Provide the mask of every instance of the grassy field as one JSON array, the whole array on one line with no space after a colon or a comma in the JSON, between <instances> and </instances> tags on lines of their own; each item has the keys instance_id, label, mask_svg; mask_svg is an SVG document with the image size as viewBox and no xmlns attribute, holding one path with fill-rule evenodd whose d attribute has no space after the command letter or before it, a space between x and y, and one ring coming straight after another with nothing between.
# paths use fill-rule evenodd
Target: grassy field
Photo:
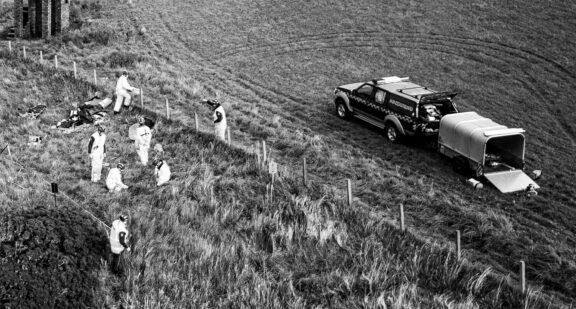
<instances>
[{"instance_id":1,"label":"grassy field","mask_svg":"<svg viewBox=\"0 0 576 309\"><path fill-rule=\"evenodd\" d=\"M183 299L194 299L190 303L226 306L244 302L249 295L258 295L257 306L371 306L383 303L393 307L447 307L450 302L463 307L518 307L525 301L514 292L490 294L487 289L497 286L498 278L473 285L470 278L480 278L483 270L517 279L519 260L526 260L529 284L542 287L545 297L569 304L576 296L574 276L574 196L572 163L576 131L570 105L574 78L574 3L537 1L531 3L478 1L461 4L454 1L428 2L390 2L364 1L348 4L341 1L294 2L174 1L138 1L132 6L120 3L115 11L109 3L84 2L78 13L92 18L78 29L48 42L27 42L31 54L42 49L47 60L57 53L66 68L75 60L89 77L91 68L97 67L102 81L110 85L116 73L124 68L134 72L134 84L145 87L146 105L161 112L166 96L173 104L175 118L192 125L193 113L208 114L197 102L203 96L218 96L226 102L235 146L248 150L259 140L266 139L276 159L296 170L302 157L307 158L315 190L302 192L294 183L286 185L286 202L254 208L265 188L256 168L221 149L218 159L203 164L216 151L204 140L195 141L193 151L161 134L162 142L172 145L171 154L191 153L190 157L175 156L183 170L205 179L196 185L187 178L178 180L178 187L188 185L201 192L186 195L149 193L145 188L120 199L105 197L113 207L100 210L101 218L111 218L124 202L135 212L137 247L151 249L149 255L135 252L131 269L147 269L142 275L131 275L122 283L126 289L117 296L102 282L95 303L158 304L184 305ZM544 169L539 196L530 200L521 195L504 196L491 189L478 192L466 187L437 154L416 144L389 145L376 130L358 123L342 122L334 116L330 92L336 85L390 75L402 75L439 90L455 89L461 92L457 102L462 110L472 110L510 126L527 128L527 167ZM278 233L285 227L274 212L293 208L328 207L325 227L346 232L350 255L336 253L342 244L331 242L317 250L315 237L308 235L300 247L289 246L263 255L273 261L254 263L268 246L258 243L259 234ZM444 247L452 241L455 229L462 230L466 258L477 266L466 266L463 275L451 280L426 274L437 268L454 271L444 250L432 254L439 242ZM394 221L399 203L406 207L411 236L398 236L388 224ZM212 183L225 194L219 208L189 198L207 202L206 183ZM342 202L345 177L354 180L355 209L346 209ZM15 89L6 90L6 101L40 102L46 88L40 88L34 101L29 94L14 95ZM245 166L245 173L214 179L206 168L222 163L216 175ZM62 163L79 160L78 150L62 156L53 149L43 156L60 158ZM8 141L15 141L16 132L43 131L31 125L5 135ZM100 197L86 182L75 188ZM62 103L87 95L85 91L61 98ZM193 248L183 261L169 259L185 254L181 248ZM77 172L61 176L72 180L84 174ZM32 165L45 173L56 167ZM250 187L245 198L235 188ZM106 283L107 273L102 270L96 276ZM364 264L355 258L373 254ZM254 273L246 279L240 275L244 270ZM539 299L526 307L540 308ZM225 286L220 293L209 284ZM267 233L264 226L276 227Z\"/></svg>"}]
</instances>

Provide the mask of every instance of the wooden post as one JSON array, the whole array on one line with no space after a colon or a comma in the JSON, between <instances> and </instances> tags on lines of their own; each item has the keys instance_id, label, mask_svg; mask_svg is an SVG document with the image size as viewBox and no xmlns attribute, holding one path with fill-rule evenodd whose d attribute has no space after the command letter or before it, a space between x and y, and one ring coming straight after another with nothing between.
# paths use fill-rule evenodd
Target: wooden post
<instances>
[{"instance_id":1,"label":"wooden post","mask_svg":"<svg viewBox=\"0 0 576 309\"><path fill-rule=\"evenodd\" d=\"M93 71L94 80L94 84L97 85L98 85L97 74L95 68Z\"/></svg>"},{"instance_id":2,"label":"wooden post","mask_svg":"<svg viewBox=\"0 0 576 309\"><path fill-rule=\"evenodd\" d=\"M265 166L267 161L266 144L266 143L263 139L262 143L263 159L263 165Z\"/></svg>"},{"instance_id":3,"label":"wooden post","mask_svg":"<svg viewBox=\"0 0 576 309\"><path fill-rule=\"evenodd\" d=\"M23 58L26 59L26 48L27 47L23 46Z\"/></svg>"},{"instance_id":4,"label":"wooden post","mask_svg":"<svg viewBox=\"0 0 576 309\"><path fill-rule=\"evenodd\" d=\"M198 133L199 128L198 119L197 113L195 111L194 115L195 121L195 131Z\"/></svg>"},{"instance_id":5,"label":"wooden post","mask_svg":"<svg viewBox=\"0 0 576 309\"><path fill-rule=\"evenodd\" d=\"M405 231L405 227L404 212L404 208L403 204L400 204L400 223L401 231L403 232Z\"/></svg>"},{"instance_id":6,"label":"wooden post","mask_svg":"<svg viewBox=\"0 0 576 309\"><path fill-rule=\"evenodd\" d=\"M230 146L231 145L231 141L230 132L229 128L227 126L227 144Z\"/></svg>"},{"instance_id":7,"label":"wooden post","mask_svg":"<svg viewBox=\"0 0 576 309\"><path fill-rule=\"evenodd\" d=\"M76 62L73 62L74 78L77 79L77 67Z\"/></svg>"},{"instance_id":8,"label":"wooden post","mask_svg":"<svg viewBox=\"0 0 576 309\"><path fill-rule=\"evenodd\" d=\"M306 186L307 186L307 168L306 159L307 158L303 157L303 185Z\"/></svg>"},{"instance_id":9,"label":"wooden post","mask_svg":"<svg viewBox=\"0 0 576 309\"><path fill-rule=\"evenodd\" d=\"M40 51L40 61L42 65L44 60L43 57L43 53L44 52Z\"/></svg>"},{"instance_id":10,"label":"wooden post","mask_svg":"<svg viewBox=\"0 0 576 309\"><path fill-rule=\"evenodd\" d=\"M457 230L456 233L456 255L458 260L460 260L461 256L461 234L460 230Z\"/></svg>"},{"instance_id":11,"label":"wooden post","mask_svg":"<svg viewBox=\"0 0 576 309\"><path fill-rule=\"evenodd\" d=\"M526 285L525 268L525 262L521 260L520 262L521 268L520 273L521 271L521 290L524 295L526 292Z\"/></svg>"},{"instance_id":12,"label":"wooden post","mask_svg":"<svg viewBox=\"0 0 576 309\"><path fill-rule=\"evenodd\" d=\"M144 105L143 104L143 88L140 88L140 97L141 109L143 110Z\"/></svg>"},{"instance_id":13,"label":"wooden post","mask_svg":"<svg viewBox=\"0 0 576 309\"><path fill-rule=\"evenodd\" d=\"M348 206L351 207L352 205L352 198L353 200L352 191L352 184L350 179L347 179L347 190L348 202Z\"/></svg>"},{"instance_id":14,"label":"wooden post","mask_svg":"<svg viewBox=\"0 0 576 309\"><path fill-rule=\"evenodd\" d=\"M57 55L54 56L54 62L56 70L58 67L58 62Z\"/></svg>"},{"instance_id":15,"label":"wooden post","mask_svg":"<svg viewBox=\"0 0 576 309\"><path fill-rule=\"evenodd\" d=\"M11 54L12 50L12 46L10 41L8 43L9 51Z\"/></svg>"},{"instance_id":16,"label":"wooden post","mask_svg":"<svg viewBox=\"0 0 576 309\"><path fill-rule=\"evenodd\" d=\"M170 115L169 104L168 98L165 98L166 112L166 116L168 120L170 119Z\"/></svg>"}]
</instances>

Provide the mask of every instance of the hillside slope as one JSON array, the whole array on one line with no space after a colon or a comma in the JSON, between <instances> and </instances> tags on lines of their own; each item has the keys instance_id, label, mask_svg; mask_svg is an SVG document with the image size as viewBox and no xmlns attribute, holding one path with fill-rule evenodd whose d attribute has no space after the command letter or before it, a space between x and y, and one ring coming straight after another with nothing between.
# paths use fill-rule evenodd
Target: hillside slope
<instances>
[{"instance_id":1,"label":"hillside slope","mask_svg":"<svg viewBox=\"0 0 576 309\"><path fill-rule=\"evenodd\" d=\"M80 127L70 134L49 127L65 113L70 102L79 100L96 89L59 72L0 52L2 113L4 126L1 136L3 143L10 143L13 160L3 153L2 168L1 230L3 274L9 276L0 289L9 307L105 307L121 305L142 308L227 307L231 306L288 307L328 306L333 307L385 306L419 308L443 308L457 306L469 308L538 308L545 305L544 296L532 288L524 297L509 277L500 277L487 268L472 265L466 260L459 261L445 247L422 242L410 234L402 233L360 201L351 209L334 189L316 183L304 188L297 179L285 174L276 181L272 201L266 193L266 185L271 179L258 166L254 156L220 143L214 143L211 136L196 132L181 123L160 119L153 141L163 143L175 176L170 186L154 188L150 169L139 166L126 133L136 114L124 113L105 122L108 132L108 163L122 161L128 164L125 182L132 186L126 193L109 194L103 185L89 183L89 167L84 149L93 127ZM106 230L99 220L109 223L121 212L130 214L132 252L127 262L128 271L126 278L114 278L106 270ZM30 259L38 249L28 245L28 239L35 239L38 247L47 246L34 224L51 221L68 228L52 230L49 235L66 238L62 247L48 247L47 252L59 254L52 260ZM50 109L38 120L24 120L16 115L17 106L46 102ZM47 180L58 183L62 194L57 207L50 206ZM34 273L38 294L21 294L28 288L31 266L42 268ZM28 146L26 135L37 134L45 137L41 147ZM92 269L80 270L81 259L92 259ZM58 295L54 303L46 304L44 295ZM11 231L31 230L32 238ZM85 278L79 281L62 280L55 284L55 278ZM10 259L13 249L19 251L19 260Z\"/></svg>"}]
</instances>

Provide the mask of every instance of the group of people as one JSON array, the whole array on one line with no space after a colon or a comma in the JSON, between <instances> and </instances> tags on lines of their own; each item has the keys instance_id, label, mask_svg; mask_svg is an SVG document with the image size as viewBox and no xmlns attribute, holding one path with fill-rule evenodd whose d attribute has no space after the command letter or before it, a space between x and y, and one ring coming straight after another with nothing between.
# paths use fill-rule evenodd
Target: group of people
<instances>
[{"instance_id":1,"label":"group of people","mask_svg":"<svg viewBox=\"0 0 576 309\"><path fill-rule=\"evenodd\" d=\"M129 218L125 215L120 215L112 224L109 236L112 257L110 265L113 273L118 274L122 272L120 265L120 256L126 249L129 253L127 222ZM101 179L103 166L106 155L106 130L102 124L97 123L95 132L91 135L88 144L88 153L91 160L91 181L98 183ZM149 151L152 139L153 130L148 126L144 117L139 117L137 126L130 138L134 139L134 146L141 165L147 166L149 159ZM130 93L134 92L138 93L138 88L132 87L128 81L128 73L124 71L119 78L115 89L116 99L114 107L114 115L119 114L122 107L130 108L131 97ZM214 99L201 101L210 106L213 111L214 134L217 139L224 141L227 127L226 115L224 109L219 101ZM161 186L169 182L171 175L170 169L163 155L163 149L158 143L155 148L157 153L152 162L156 186ZM122 163L118 163L109 170L105 183L109 193L119 192L129 188L121 179L126 166ZM110 99L105 99L106 106L101 107L102 110L111 103Z\"/></svg>"}]
</instances>

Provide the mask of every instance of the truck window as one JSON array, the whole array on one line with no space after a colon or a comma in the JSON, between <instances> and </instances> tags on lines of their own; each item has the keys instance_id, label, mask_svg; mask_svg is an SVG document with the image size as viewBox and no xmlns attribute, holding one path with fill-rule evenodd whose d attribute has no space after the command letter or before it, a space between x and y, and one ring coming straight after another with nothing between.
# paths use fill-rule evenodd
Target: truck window
<instances>
[{"instance_id":1,"label":"truck window","mask_svg":"<svg viewBox=\"0 0 576 309\"><path fill-rule=\"evenodd\" d=\"M373 88L374 90L373 86L369 85L364 85L359 88L357 94L365 98L371 97L372 96Z\"/></svg>"},{"instance_id":2,"label":"truck window","mask_svg":"<svg viewBox=\"0 0 576 309\"><path fill-rule=\"evenodd\" d=\"M386 101L386 94L387 94L384 90L378 89L376 89L375 96L375 102L380 105L384 105Z\"/></svg>"}]
</instances>

